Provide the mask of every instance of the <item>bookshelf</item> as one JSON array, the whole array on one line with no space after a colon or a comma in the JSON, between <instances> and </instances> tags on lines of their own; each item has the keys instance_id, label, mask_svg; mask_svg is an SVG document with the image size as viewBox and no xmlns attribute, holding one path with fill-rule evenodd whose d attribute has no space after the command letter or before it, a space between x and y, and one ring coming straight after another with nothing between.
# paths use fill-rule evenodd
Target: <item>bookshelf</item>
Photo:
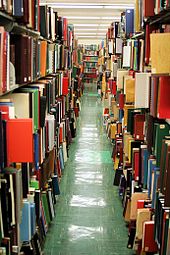
<instances>
[{"instance_id":1,"label":"bookshelf","mask_svg":"<svg viewBox=\"0 0 170 255\"><path fill-rule=\"evenodd\" d=\"M86 83L92 83L96 82L97 78L97 71L98 57L98 53L97 46L95 45L88 45L84 46L83 63L83 81Z\"/></svg>"},{"instance_id":2,"label":"bookshelf","mask_svg":"<svg viewBox=\"0 0 170 255\"><path fill-rule=\"evenodd\" d=\"M126 18L127 11L122 13L117 36L122 39L122 54L119 55L115 54L114 47L108 63L105 60L105 53L99 56L107 66L113 66L113 76L104 80L105 84L104 88L105 93L103 98L104 102L104 122L108 138L112 141L113 149L112 154L115 172L114 185L119 187L119 193L123 206L123 216L128 226L128 231L129 235L127 247L134 250L135 254L147 254L147 252L163 254L169 253L169 233L165 226L169 223L170 202L169 197L169 157L170 133L169 118L170 108L168 96L170 87L169 74L169 52L169 45L168 43L170 18L169 13L169 3L166 1L140 1L141 5L137 2L137 8L139 8L139 17L136 15L135 23L127 16ZM108 31L104 45L107 53L109 45L109 41L113 40L112 46L116 40L116 36L112 36L114 24L112 24ZM129 23L138 24L138 30L134 33L135 29L131 25L128 27ZM102 47L100 52L104 53ZM116 69L114 67L117 62Z\"/></svg>"},{"instance_id":3,"label":"bookshelf","mask_svg":"<svg viewBox=\"0 0 170 255\"><path fill-rule=\"evenodd\" d=\"M77 101L81 96L77 82L73 77L73 48L78 55L78 48L73 47L75 42L73 25L67 23L66 19L58 16L49 6L39 6L37 1L24 1L24 8L20 5L20 1L13 1L9 13L5 10L0 11L0 59L1 67L0 78L1 82L0 87L0 157L1 193L6 195L0 201L0 220L1 230L0 245L7 254L18 254L26 252L29 254L42 254L43 246L47 232L56 213L55 209L56 197L60 194L59 183L62 176L68 155L68 151L72 141L76 134L76 121L80 108ZM5 206L9 198L12 202L10 209ZM18 9L14 8L17 3Z\"/></svg>"}]
</instances>

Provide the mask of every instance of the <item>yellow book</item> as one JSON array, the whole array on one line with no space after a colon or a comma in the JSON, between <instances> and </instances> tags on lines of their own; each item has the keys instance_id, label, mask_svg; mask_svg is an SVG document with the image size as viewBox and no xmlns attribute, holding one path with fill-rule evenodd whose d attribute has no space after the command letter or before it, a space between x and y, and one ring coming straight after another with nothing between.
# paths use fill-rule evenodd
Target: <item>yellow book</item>
<instances>
[{"instance_id":1,"label":"yellow book","mask_svg":"<svg viewBox=\"0 0 170 255\"><path fill-rule=\"evenodd\" d=\"M170 49L169 45L170 39L170 33L154 33L150 35L151 43L151 69L152 73L159 74L165 74L170 73Z\"/></svg>"},{"instance_id":2,"label":"yellow book","mask_svg":"<svg viewBox=\"0 0 170 255\"><path fill-rule=\"evenodd\" d=\"M111 140L112 139L116 139L115 138L117 132L117 128L116 123L114 123L110 125L110 131L111 129L110 135Z\"/></svg>"},{"instance_id":3,"label":"yellow book","mask_svg":"<svg viewBox=\"0 0 170 255\"><path fill-rule=\"evenodd\" d=\"M148 193L138 192L134 193L133 192L131 199L131 203L130 216L130 220L136 220L137 218L137 201L140 200L147 200L148 198Z\"/></svg>"},{"instance_id":4,"label":"yellow book","mask_svg":"<svg viewBox=\"0 0 170 255\"><path fill-rule=\"evenodd\" d=\"M135 79L133 78L128 78L130 77L126 78L125 79L124 87L125 101L127 103L134 103L135 99Z\"/></svg>"}]
</instances>

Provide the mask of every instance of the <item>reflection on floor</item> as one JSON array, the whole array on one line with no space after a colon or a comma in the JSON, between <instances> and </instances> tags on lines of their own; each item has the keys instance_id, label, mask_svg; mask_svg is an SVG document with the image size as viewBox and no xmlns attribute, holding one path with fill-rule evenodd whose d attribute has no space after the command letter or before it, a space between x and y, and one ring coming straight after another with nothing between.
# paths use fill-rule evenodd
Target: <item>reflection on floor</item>
<instances>
[{"instance_id":1,"label":"reflection on floor","mask_svg":"<svg viewBox=\"0 0 170 255\"><path fill-rule=\"evenodd\" d=\"M117 188L112 185L113 181L113 164L111 158L111 144L107 139L101 123L102 115L102 108L100 99L97 98L97 94L88 93L88 95L84 95L82 101L82 108L81 115L79 119L77 136L73 143L69 152L69 159L66 165L60 186L61 193L56 206L56 216L49 230L46 241L44 251L44 255L130 255L133 251L126 249L127 239L127 229L122 217L122 208Z\"/></svg>"}]
</instances>

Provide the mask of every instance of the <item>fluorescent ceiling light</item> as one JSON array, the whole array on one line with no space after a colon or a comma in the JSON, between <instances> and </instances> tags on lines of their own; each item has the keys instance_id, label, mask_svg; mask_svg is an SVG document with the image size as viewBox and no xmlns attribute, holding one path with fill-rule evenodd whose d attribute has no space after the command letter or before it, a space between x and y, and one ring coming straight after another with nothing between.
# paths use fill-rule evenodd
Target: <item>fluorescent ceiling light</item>
<instances>
[{"instance_id":1,"label":"fluorescent ceiling light","mask_svg":"<svg viewBox=\"0 0 170 255\"><path fill-rule=\"evenodd\" d=\"M103 39L104 36L98 35L88 35L90 36L86 35L79 35L81 36L77 36L77 38L99 38Z\"/></svg>"},{"instance_id":2,"label":"fluorescent ceiling light","mask_svg":"<svg viewBox=\"0 0 170 255\"><path fill-rule=\"evenodd\" d=\"M75 30L75 32L80 31L97 31L95 30L100 31L107 31L107 28L75 28L74 32Z\"/></svg>"},{"instance_id":3,"label":"fluorescent ceiling light","mask_svg":"<svg viewBox=\"0 0 170 255\"><path fill-rule=\"evenodd\" d=\"M119 20L122 18L118 17L110 17L104 16L106 17L101 17L87 16L65 16L66 18L71 19L78 19L83 20L83 19L87 20L85 19L89 20L91 19L98 20Z\"/></svg>"},{"instance_id":4,"label":"fluorescent ceiling light","mask_svg":"<svg viewBox=\"0 0 170 255\"><path fill-rule=\"evenodd\" d=\"M87 5L59 5L55 4L57 5L51 4L49 4L47 5L53 8L62 9L100 9L104 8L101 6L99 6L95 5L93 6L89 5L91 6Z\"/></svg>"},{"instance_id":5,"label":"fluorescent ceiling light","mask_svg":"<svg viewBox=\"0 0 170 255\"><path fill-rule=\"evenodd\" d=\"M74 27L98 27L96 28L105 27L107 28L111 25L109 24L91 24L85 23L87 24L74 24Z\"/></svg>"},{"instance_id":6,"label":"fluorescent ceiling light","mask_svg":"<svg viewBox=\"0 0 170 255\"><path fill-rule=\"evenodd\" d=\"M109 6L103 6L104 9L134 9L134 6L119 6L121 5L117 6L119 5L115 6L111 6L107 5Z\"/></svg>"},{"instance_id":7,"label":"fluorescent ceiling light","mask_svg":"<svg viewBox=\"0 0 170 255\"><path fill-rule=\"evenodd\" d=\"M105 16L107 17L101 17L102 20L120 20L122 18L120 17L109 17Z\"/></svg>"},{"instance_id":8,"label":"fluorescent ceiling light","mask_svg":"<svg viewBox=\"0 0 170 255\"><path fill-rule=\"evenodd\" d=\"M102 33L98 32L100 33L96 32L79 32L74 34L76 34L76 36L83 35L106 35L106 33Z\"/></svg>"},{"instance_id":9,"label":"fluorescent ceiling light","mask_svg":"<svg viewBox=\"0 0 170 255\"><path fill-rule=\"evenodd\" d=\"M109 24L99 24L99 27L109 27L111 25Z\"/></svg>"},{"instance_id":10,"label":"fluorescent ceiling light","mask_svg":"<svg viewBox=\"0 0 170 255\"><path fill-rule=\"evenodd\" d=\"M92 16L94 17L90 16L89 17L87 16L65 16L66 18L71 19L82 19L80 20L87 19L91 19L98 20L96 19L100 20L102 18L98 17L96 17Z\"/></svg>"},{"instance_id":11,"label":"fluorescent ceiling light","mask_svg":"<svg viewBox=\"0 0 170 255\"><path fill-rule=\"evenodd\" d=\"M97 3L64 3L66 4L62 3L49 2L45 4L55 8L77 8L75 9L82 8L93 8L91 9L95 8L100 9L104 8L109 9L109 8L112 9L129 9L134 8L134 4L113 4ZM44 4L42 3L41 5L44 5L45 3Z\"/></svg>"}]
</instances>

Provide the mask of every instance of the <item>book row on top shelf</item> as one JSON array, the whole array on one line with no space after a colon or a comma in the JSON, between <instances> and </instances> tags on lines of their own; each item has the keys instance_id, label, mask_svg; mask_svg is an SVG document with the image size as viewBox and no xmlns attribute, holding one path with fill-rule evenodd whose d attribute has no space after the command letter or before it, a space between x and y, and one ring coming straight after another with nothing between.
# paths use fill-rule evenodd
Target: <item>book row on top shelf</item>
<instances>
[{"instance_id":1,"label":"book row on top shelf","mask_svg":"<svg viewBox=\"0 0 170 255\"><path fill-rule=\"evenodd\" d=\"M60 194L59 181L63 173L68 156L68 151L72 141L76 134L76 118L80 113L81 79L79 79L80 69L77 62L81 60L81 56L76 45L78 44L74 38L74 27L68 24L66 19L58 18L51 8L37 5L35 1L14 1L15 17L2 12L3 20L0 19L0 94L0 187L1 194L0 201L0 250L6 254L42 254L44 241L51 222L56 213L55 208L56 196ZM32 26L29 22L35 19L37 23ZM15 29L8 29L12 26L8 23L14 24ZM8 4L12 1L2 1ZM4 4L3 9L7 10Z\"/></svg>"},{"instance_id":2,"label":"book row on top shelf","mask_svg":"<svg viewBox=\"0 0 170 255\"><path fill-rule=\"evenodd\" d=\"M128 240L127 247L134 250L138 254L169 254L170 240L169 231L170 213L170 192L169 187L170 177L169 152L170 128L169 124L170 114L170 102L169 98L170 90L170 81L169 38L170 34L169 23L169 1L136 1L140 5L141 21L145 21L143 31L129 37L123 39L122 50L119 55L115 50L115 38L107 38L101 45L101 54L99 60L99 67L101 67L100 78L105 108L103 110L103 122L106 128L107 136L112 141L113 147L112 156L115 170L114 185L118 186L118 190L123 206L123 215L128 227ZM138 16L136 11L134 25L138 22ZM131 29L135 32L135 26Z\"/></svg>"}]
</instances>

